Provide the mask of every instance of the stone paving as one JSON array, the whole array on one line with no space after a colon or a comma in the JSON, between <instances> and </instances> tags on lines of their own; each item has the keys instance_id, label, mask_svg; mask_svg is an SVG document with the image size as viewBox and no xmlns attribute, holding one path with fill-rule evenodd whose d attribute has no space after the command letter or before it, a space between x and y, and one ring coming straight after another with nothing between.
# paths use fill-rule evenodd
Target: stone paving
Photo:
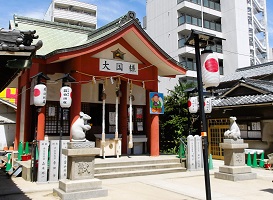
<instances>
[{"instance_id":1,"label":"stone paving","mask_svg":"<svg viewBox=\"0 0 273 200\"><path fill-rule=\"evenodd\" d=\"M126 178L104 179L102 181L102 186L108 189L108 196L106 197L94 198L97 200L150 200L187 200L196 199L201 200L206 199L204 175L204 170L199 171L192 171L155 175L131 177ZM257 173L257 179L253 180L237 181L235 182L214 178L214 172L218 171L220 166L224 165L223 161L213 160L214 169L210 170L210 175L211 195L213 200L249 200L256 199L269 200L273 199L273 171L257 168L252 168L252 172ZM48 200L61 199L55 194L53 194L53 188L58 188L58 183L49 183L39 184L26 181L20 177L10 179L4 179L1 175L1 190L0 199L27 199ZM9 180L9 185L4 183Z\"/></svg>"}]
</instances>

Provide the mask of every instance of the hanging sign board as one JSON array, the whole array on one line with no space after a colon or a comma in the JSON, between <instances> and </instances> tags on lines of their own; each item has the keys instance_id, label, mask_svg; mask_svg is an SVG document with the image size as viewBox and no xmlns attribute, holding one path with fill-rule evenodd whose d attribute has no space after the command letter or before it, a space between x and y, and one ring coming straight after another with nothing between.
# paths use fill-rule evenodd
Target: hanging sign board
<instances>
[{"instance_id":1,"label":"hanging sign board","mask_svg":"<svg viewBox=\"0 0 273 200\"><path fill-rule=\"evenodd\" d=\"M113 72L118 73L129 74L138 75L138 63L126 62L117 60L101 59L100 58L99 70L102 71Z\"/></svg>"},{"instance_id":2,"label":"hanging sign board","mask_svg":"<svg viewBox=\"0 0 273 200\"><path fill-rule=\"evenodd\" d=\"M149 93L150 101L150 114L164 114L164 106L163 102L164 98L163 93L151 92Z\"/></svg>"},{"instance_id":3,"label":"hanging sign board","mask_svg":"<svg viewBox=\"0 0 273 200\"><path fill-rule=\"evenodd\" d=\"M47 178L48 164L48 151L49 141L39 141L39 158L38 167L37 182L47 182Z\"/></svg>"},{"instance_id":4,"label":"hanging sign board","mask_svg":"<svg viewBox=\"0 0 273 200\"><path fill-rule=\"evenodd\" d=\"M59 158L59 140L51 140L50 143L50 157L49 174L49 182L57 182L58 180L58 174Z\"/></svg>"}]
</instances>

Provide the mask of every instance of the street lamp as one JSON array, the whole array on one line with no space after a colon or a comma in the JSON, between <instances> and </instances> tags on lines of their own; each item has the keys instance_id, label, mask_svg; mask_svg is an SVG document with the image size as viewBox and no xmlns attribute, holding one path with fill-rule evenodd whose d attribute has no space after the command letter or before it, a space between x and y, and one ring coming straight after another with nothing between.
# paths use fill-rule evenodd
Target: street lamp
<instances>
[{"instance_id":1,"label":"street lamp","mask_svg":"<svg viewBox=\"0 0 273 200\"><path fill-rule=\"evenodd\" d=\"M216 41L222 40L221 38L215 37L215 35L195 30L192 30L190 35L187 39L185 43L185 45L191 46L195 48L195 52L197 71L197 79L198 89L200 116L201 121L200 126L201 134L203 142L203 152L204 168L205 182L206 194L206 198L207 200L211 200L211 192L210 181L208 163L208 146L207 129L207 125L205 115L204 106L203 87L201 68L200 53L200 48L204 48L210 45L214 45Z\"/></svg>"}]
</instances>

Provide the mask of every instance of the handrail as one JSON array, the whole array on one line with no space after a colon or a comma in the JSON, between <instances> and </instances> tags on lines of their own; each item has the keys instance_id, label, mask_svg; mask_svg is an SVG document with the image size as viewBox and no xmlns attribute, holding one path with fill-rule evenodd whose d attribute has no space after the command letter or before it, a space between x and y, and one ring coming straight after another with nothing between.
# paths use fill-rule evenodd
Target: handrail
<instances>
[{"instance_id":1,"label":"handrail","mask_svg":"<svg viewBox=\"0 0 273 200\"><path fill-rule=\"evenodd\" d=\"M260 12L264 10L263 6L256 0L253 0L253 1L256 6L258 10L259 12L260 10Z\"/></svg>"},{"instance_id":2,"label":"handrail","mask_svg":"<svg viewBox=\"0 0 273 200\"><path fill-rule=\"evenodd\" d=\"M261 64L262 63L258 57L256 55L255 57L255 64Z\"/></svg>"},{"instance_id":3,"label":"handrail","mask_svg":"<svg viewBox=\"0 0 273 200\"><path fill-rule=\"evenodd\" d=\"M266 52L266 48L260 41L257 37L257 36L254 35L255 44L257 44L257 45L260 50L260 51L265 53Z\"/></svg>"},{"instance_id":4,"label":"handrail","mask_svg":"<svg viewBox=\"0 0 273 200\"><path fill-rule=\"evenodd\" d=\"M265 30L265 28L256 17L257 16L253 16L253 20L256 25L258 28L258 30L264 32Z\"/></svg>"}]
</instances>

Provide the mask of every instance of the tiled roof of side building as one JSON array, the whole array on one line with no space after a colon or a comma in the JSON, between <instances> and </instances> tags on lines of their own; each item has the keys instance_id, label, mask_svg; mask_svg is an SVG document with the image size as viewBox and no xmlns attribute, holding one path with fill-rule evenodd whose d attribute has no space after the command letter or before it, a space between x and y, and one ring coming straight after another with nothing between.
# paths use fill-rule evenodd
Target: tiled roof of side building
<instances>
[{"instance_id":1,"label":"tiled roof of side building","mask_svg":"<svg viewBox=\"0 0 273 200\"><path fill-rule=\"evenodd\" d=\"M264 76L268 75L273 74L273 62L267 62L269 63L265 63L253 66L241 68L237 69L236 72L233 73L229 75L224 76L221 80L221 83L226 82L235 81L241 79L242 77L247 78L251 78Z\"/></svg>"},{"instance_id":2,"label":"tiled roof of side building","mask_svg":"<svg viewBox=\"0 0 273 200\"><path fill-rule=\"evenodd\" d=\"M246 84L250 85L257 88L268 92L273 93L273 83L272 81L268 81L253 79L246 79L244 80Z\"/></svg>"},{"instance_id":3,"label":"tiled roof of side building","mask_svg":"<svg viewBox=\"0 0 273 200\"><path fill-rule=\"evenodd\" d=\"M261 104L268 103L273 103L273 94L260 94L258 95L251 95L241 96L222 98L217 99L219 98L212 99L212 106L215 107L233 107L241 105Z\"/></svg>"}]
</instances>

